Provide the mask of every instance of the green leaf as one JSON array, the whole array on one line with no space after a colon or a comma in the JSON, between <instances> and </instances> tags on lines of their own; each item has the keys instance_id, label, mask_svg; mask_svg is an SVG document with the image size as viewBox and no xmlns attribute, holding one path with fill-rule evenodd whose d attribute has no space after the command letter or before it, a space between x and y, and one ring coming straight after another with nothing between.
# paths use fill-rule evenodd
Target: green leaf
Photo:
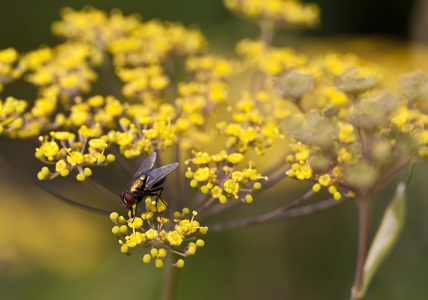
<instances>
[{"instance_id":1,"label":"green leaf","mask_svg":"<svg viewBox=\"0 0 428 300\"><path fill-rule=\"evenodd\" d=\"M390 252L398 239L404 224L406 208L406 196L405 198L406 187L405 183L399 183L396 189L396 193L386 209L381 222L369 250L364 267L364 281L362 289L362 295L364 295L373 277L382 263Z\"/></svg>"}]
</instances>

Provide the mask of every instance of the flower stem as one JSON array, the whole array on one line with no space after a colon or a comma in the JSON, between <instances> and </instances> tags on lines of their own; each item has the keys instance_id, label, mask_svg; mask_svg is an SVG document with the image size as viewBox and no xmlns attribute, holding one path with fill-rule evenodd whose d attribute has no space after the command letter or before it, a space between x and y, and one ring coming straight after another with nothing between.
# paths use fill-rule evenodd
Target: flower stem
<instances>
[{"instance_id":1,"label":"flower stem","mask_svg":"<svg viewBox=\"0 0 428 300\"><path fill-rule=\"evenodd\" d=\"M111 63L111 59L106 51L103 54L103 58L101 66L101 76L103 80L105 88L108 94L113 95L115 98L120 99L121 95L115 75L114 69Z\"/></svg>"},{"instance_id":2,"label":"flower stem","mask_svg":"<svg viewBox=\"0 0 428 300\"><path fill-rule=\"evenodd\" d=\"M363 299L363 276L364 266L366 258L368 245L369 235L370 211L370 202L365 199L360 199L357 201L359 212L359 226L358 249L356 269L355 274L353 286L351 292L351 300L358 300Z\"/></svg>"},{"instance_id":3,"label":"flower stem","mask_svg":"<svg viewBox=\"0 0 428 300\"><path fill-rule=\"evenodd\" d=\"M171 263L166 263L163 269L163 287L161 293L161 300L172 300L176 298L177 285L178 281L178 269L174 267L173 267ZM170 253L170 257L171 261L177 260L176 259L176 254Z\"/></svg>"},{"instance_id":4,"label":"flower stem","mask_svg":"<svg viewBox=\"0 0 428 300\"><path fill-rule=\"evenodd\" d=\"M264 19L261 23L261 30L260 39L266 43L267 45L271 45L273 41L274 33L274 24L272 20Z\"/></svg>"},{"instance_id":5,"label":"flower stem","mask_svg":"<svg viewBox=\"0 0 428 300\"><path fill-rule=\"evenodd\" d=\"M220 231L233 228L242 227L264 223L271 221L277 218L286 212L299 205L306 200L313 196L315 192L311 189L300 197L288 204L284 206L265 214L252 218L230 221L231 222L212 224L213 225L208 225L210 229L210 232L215 231Z\"/></svg>"}]
</instances>

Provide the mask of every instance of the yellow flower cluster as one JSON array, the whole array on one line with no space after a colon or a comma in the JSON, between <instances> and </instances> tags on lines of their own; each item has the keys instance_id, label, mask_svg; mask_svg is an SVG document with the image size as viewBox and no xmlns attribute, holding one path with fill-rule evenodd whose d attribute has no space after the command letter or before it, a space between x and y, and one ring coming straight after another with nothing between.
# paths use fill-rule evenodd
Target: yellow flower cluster
<instances>
[{"instance_id":1,"label":"yellow flower cluster","mask_svg":"<svg viewBox=\"0 0 428 300\"><path fill-rule=\"evenodd\" d=\"M186 62L186 69L189 73L194 74L196 80L201 82L205 82L216 79L216 80L220 80L228 78L233 72L232 70L235 66L228 60L220 56L216 55L202 55L200 56L189 57Z\"/></svg>"},{"instance_id":2,"label":"yellow flower cluster","mask_svg":"<svg viewBox=\"0 0 428 300\"><path fill-rule=\"evenodd\" d=\"M228 147L233 147L243 154L249 147L254 149L260 155L264 154L269 147L273 144L275 139L279 138L283 138L278 125L281 121L288 117L292 112L285 102L275 96L263 91L259 91L254 97L248 92L243 92L239 101L230 109L232 112L232 122L221 121L217 124L217 128L224 134L229 137L227 144Z\"/></svg>"},{"instance_id":3,"label":"yellow flower cluster","mask_svg":"<svg viewBox=\"0 0 428 300\"><path fill-rule=\"evenodd\" d=\"M92 174L92 170L87 166L104 166L109 164L115 160L115 156L111 154L104 155L104 151L108 146L109 140L108 136L101 136L100 127L88 128L83 124L78 131L78 138L76 141L76 135L67 131L54 131L50 132L51 139L41 136L39 139L42 144L36 151L35 156L44 162L55 163L55 171L51 172L48 167L43 167L38 174L39 180L44 180L51 179L59 175L64 177L69 175L70 171L77 169L78 173L77 180L82 181Z\"/></svg>"},{"instance_id":4,"label":"yellow flower cluster","mask_svg":"<svg viewBox=\"0 0 428 300\"><path fill-rule=\"evenodd\" d=\"M212 198L217 199L223 204L227 202L227 199L239 199L244 202L248 203L252 202L252 192L261 188L260 180L267 180L267 177L262 176L257 170L253 161L248 161L248 167L242 170L237 170L237 164L243 161L244 155L240 153L233 153L228 155L224 150L214 155L210 155L206 152L194 152L194 158L190 159L195 169L189 167L185 175L187 178L191 179L190 184L191 187L199 190L205 194L211 195Z\"/></svg>"},{"instance_id":5,"label":"yellow flower cluster","mask_svg":"<svg viewBox=\"0 0 428 300\"><path fill-rule=\"evenodd\" d=\"M126 66L124 65L136 66L158 64L168 58L187 56L199 52L205 45L205 39L201 32L197 29L188 29L179 23L163 22L156 20L152 20L147 22L139 24L126 35L110 41L107 47L114 57L113 61L116 66Z\"/></svg>"},{"instance_id":6,"label":"yellow flower cluster","mask_svg":"<svg viewBox=\"0 0 428 300\"><path fill-rule=\"evenodd\" d=\"M310 165L311 148L305 145L300 142L295 143L297 144L292 145L291 150L293 153L293 155L288 155L286 159L288 163L292 163L291 168L286 171L287 176L301 180L309 179L313 176L313 171Z\"/></svg>"},{"instance_id":7,"label":"yellow flower cluster","mask_svg":"<svg viewBox=\"0 0 428 300\"><path fill-rule=\"evenodd\" d=\"M0 93L3 88L3 84L7 83L16 79L20 77L22 73L22 69L20 66L16 66L17 61L19 56L17 52L14 48L9 48L0 50Z\"/></svg>"},{"instance_id":8,"label":"yellow flower cluster","mask_svg":"<svg viewBox=\"0 0 428 300\"><path fill-rule=\"evenodd\" d=\"M76 40L89 43L99 48L108 50L113 56L113 61L116 66L142 66L160 63L169 57L175 57L186 56L194 54L201 50L205 44L205 39L199 29L188 29L179 23L161 22L157 20L153 20L146 22L142 22L140 15L123 16L119 10L113 10L109 17L106 13L89 6L80 11L75 11L71 8L67 8L62 11L62 16L63 20L55 23L52 28L54 34L66 37L70 40Z\"/></svg>"},{"instance_id":9,"label":"yellow flower cluster","mask_svg":"<svg viewBox=\"0 0 428 300\"><path fill-rule=\"evenodd\" d=\"M344 55L335 53L331 53L324 56L320 62L314 62L324 71L331 76L335 86L340 90L346 93L353 94L353 95L365 92L373 88L382 80L383 76L377 67L370 63L362 60L355 55L351 54Z\"/></svg>"},{"instance_id":10,"label":"yellow flower cluster","mask_svg":"<svg viewBox=\"0 0 428 300\"><path fill-rule=\"evenodd\" d=\"M153 259L157 268L162 268L168 252L172 252L184 256L184 257L195 254L196 250L204 246L205 242L199 238L207 233L208 228L200 226L199 222L194 219L198 212L193 211L191 218L188 218L189 213L189 209L185 208L180 212L174 212L174 222L153 213L153 210L147 205L146 207L147 211L141 214L141 217L135 217L128 220L116 213L111 213L110 218L114 224L112 231L117 237L121 246L121 252L130 255L139 252L141 249L150 248L150 252L143 256L143 262L148 263ZM182 268L185 262L180 258L174 265L174 267ZM152 202L150 198L146 203Z\"/></svg>"},{"instance_id":11,"label":"yellow flower cluster","mask_svg":"<svg viewBox=\"0 0 428 300\"><path fill-rule=\"evenodd\" d=\"M64 124L65 117L61 114L57 114L55 120L52 122L50 117L54 114L56 107L56 97L45 97L36 99L33 106L29 112L25 112L26 108L29 106L27 101L23 100L19 100L8 96L4 102L0 100L0 134L3 133L13 138L27 138L37 136L43 128L55 128L60 125Z\"/></svg>"},{"instance_id":12,"label":"yellow flower cluster","mask_svg":"<svg viewBox=\"0 0 428 300\"><path fill-rule=\"evenodd\" d=\"M39 96L30 107L26 101L7 96L0 104L0 134L23 138L42 134L35 156L43 162L55 166L53 170L43 166L38 175L40 181L77 172L77 180L83 181L92 174L92 167L109 165L116 157L106 153L115 146L126 159L166 150L189 165L184 178L179 174L173 179L184 195L189 195L189 185L207 196L199 198L201 207L208 212L212 205L236 199L249 203L253 201L253 195L267 179L248 158L249 151L263 156L280 138L288 143L283 154L286 158L285 173L289 178L313 181L313 191L317 192L324 188L336 199L355 196L364 197L386 182L416 154L428 158L428 116L426 112L428 92L428 76L421 72L406 75L401 80L401 93L381 90L382 76L377 67L353 55L330 53L314 60L289 48L278 48L269 45L270 41L242 40L235 49L240 58L236 61L202 51L206 43L200 31L180 24L155 20L143 22L138 15L124 16L117 9L108 14L87 6L81 11L63 9L62 20L52 26L53 33L66 38L66 42L56 47L43 47L20 56L11 48L0 51L0 85L25 73L24 79L39 87ZM119 239L122 253L130 254L145 248L152 248L142 259L147 263L153 259L157 267L162 267L168 251L189 256L205 243L198 238L208 230L195 220L196 212L189 218L188 208L164 218L167 208L165 201L155 201L148 196L143 214L134 218L135 206L127 218L112 213L113 232ZM318 23L319 11L316 5L304 5L296 0L225 0L226 5L232 10L261 21L265 32L267 25L313 27ZM97 78L96 67L100 67L105 82L116 96L100 95L90 87ZM231 75L249 70L249 85L238 94L229 90L244 84L229 85ZM185 81L175 73L176 57L185 57L184 70L193 77ZM160 168L150 186L137 186L160 192L165 175ZM219 132L221 136L216 146L226 144L214 154L203 152ZM190 200L180 195L176 204L182 206ZM285 175L277 169L281 176L273 176L273 184ZM174 265L181 268L185 262L179 259ZM108 78L108 71L119 78ZM230 100L229 94L238 96Z\"/></svg>"},{"instance_id":13,"label":"yellow flower cluster","mask_svg":"<svg viewBox=\"0 0 428 300\"><path fill-rule=\"evenodd\" d=\"M328 86L321 89L317 97L317 104L320 108L327 109L334 107L340 109L340 108L349 106L352 103L350 98L345 93L341 91L337 88L333 86Z\"/></svg>"},{"instance_id":14,"label":"yellow flower cluster","mask_svg":"<svg viewBox=\"0 0 428 300\"><path fill-rule=\"evenodd\" d=\"M153 152L154 149L163 150L172 146L176 140L175 127L171 125L170 118L168 111L163 110L161 105L161 107L157 114L150 117L146 116L146 123L137 124L137 126L125 117L120 120L122 131L116 131L112 130L108 134L110 141L120 146L121 153L127 158L139 156L144 152L148 153ZM137 110L138 108L132 106L127 109L130 110ZM144 116L136 115L136 118L144 120ZM164 105L170 108L168 104ZM174 112L173 108L171 111Z\"/></svg>"},{"instance_id":15,"label":"yellow flower cluster","mask_svg":"<svg viewBox=\"0 0 428 300\"><path fill-rule=\"evenodd\" d=\"M305 55L297 53L292 48L278 48L269 46L264 42L259 40L253 41L255 40L244 39L237 44L236 49L237 54L244 59L244 61L249 67L253 67L267 75L278 75L291 69L301 67L307 65L307 58Z\"/></svg>"},{"instance_id":16,"label":"yellow flower cluster","mask_svg":"<svg viewBox=\"0 0 428 300\"><path fill-rule=\"evenodd\" d=\"M92 68L100 64L102 60L102 52L98 49L88 44L77 42L68 42L53 48L44 47L37 50L31 51L22 57L21 63L25 69L29 73L25 78L30 82L39 87L43 96L57 96L68 100L72 97L90 91L90 83L97 79L97 74Z\"/></svg>"},{"instance_id":17,"label":"yellow flower cluster","mask_svg":"<svg viewBox=\"0 0 428 300\"><path fill-rule=\"evenodd\" d=\"M295 123L286 128L296 142L291 147L291 154L286 158L290 166L286 173L291 178L315 181L314 191L318 191L325 186L336 200L344 196L363 195L377 183L382 181L382 173L395 168L394 164L406 161L416 154L428 158L428 115L424 113L423 105L425 97L428 96L428 77L418 72L406 75L402 78L401 85L403 92L400 96L388 91L377 91L372 88L382 77L371 65L354 56L341 56L330 54L324 58L322 70L326 73L326 77L333 74L332 81L326 80L327 87L315 87L319 92L315 97L320 111L307 113L302 111L298 118L294 118ZM350 70L359 70L356 74L363 76L350 83L354 88L349 89L343 85L344 81L337 79Z\"/></svg>"},{"instance_id":18,"label":"yellow flower cluster","mask_svg":"<svg viewBox=\"0 0 428 300\"><path fill-rule=\"evenodd\" d=\"M356 162L351 160L351 154L347 153L345 148L341 148L337 154L338 158L336 159L341 162L336 165L330 162L326 168L327 171L323 170L319 171L315 174L313 169L311 166L311 162L315 159L320 150L319 148L308 146L300 142L291 145L291 149L292 153L286 157L286 162L292 166L286 171L286 176L300 180L311 180L317 182L313 185L313 189L316 193L320 191L322 187L326 187L329 193L331 193L336 200L340 200L343 195L350 197L354 195L353 191L348 191L345 187L339 190L340 184L343 183L343 170L342 166L345 164L352 164Z\"/></svg>"},{"instance_id":19,"label":"yellow flower cluster","mask_svg":"<svg viewBox=\"0 0 428 300\"><path fill-rule=\"evenodd\" d=\"M29 104L25 101L16 99L12 97L8 97L4 102L0 99L0 136L4 131L8 132L12 132L20 129L23 123L22 115Z\"/></svg>"},{"instance_id":20,"label":"yellow flower cluster","mask_svg":"<svg viewBox=\"0 0 428 300\"><path fill-rule=\"evenodd\" d=\"M320 17L320 8L315 4L303 4L298 0L224 0L226 7L232 11L242 14L250 18L262 21L269 21L273 22L277 25L287 27L315 27L318 25Z\"/></svg>"},{"instance_id":21,"label":"yellow flower cluster","mask_svg":"<svg viewBox=\"0 0 428 300\"><path fill-rule=\"evenodd\" d=\"M62 20L53 23L52 28L52 32L55 34L70 40L77 40L96 45L96 46L104 49L109 41L129 33L129 31L136 27L141 19L135 15L124 17L118 10L114 10L110 18L105 12L96 9L90 6L86 6L80 11L75 11L71 8L66 8L62 9L61 14Z\"/></svg>"},{"instance_id":22,"label":"yellow flower cluster","mask_svg":"<svg viewBox=\"0 0 428 300\"><path fill-rule=\"evenodd\" d=\"M163 74L163 69L158 65L153 65L148 67L128 68L118 68L117 73L118 77L125 83L122 88L122 92L126 97L131 98L135 98L143 100L149 100L157 97L167 86L169 82L169 78Z\"/></svg>"}]
</instances>

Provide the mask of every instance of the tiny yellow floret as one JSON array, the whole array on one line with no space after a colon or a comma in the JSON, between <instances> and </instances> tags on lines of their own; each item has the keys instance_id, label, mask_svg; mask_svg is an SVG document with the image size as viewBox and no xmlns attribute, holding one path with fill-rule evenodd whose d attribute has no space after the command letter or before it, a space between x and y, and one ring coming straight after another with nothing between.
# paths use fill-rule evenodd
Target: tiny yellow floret
<instances>
[{"instance_id":1,"label":"tiny yellow floret","mask_svg":"<svg viewBox=\"0 0 428 300\"><path fill-rule=\"evenodd\" d=\"M113 222L113 220L117 220L119 216L120 215L116 212L112 212L110 215L110 218Z\"/></svg>"},{"instance_id":2,"label":"tiny yellow floret","mask_svg":"<svg viewBox=\"0 0 428 300\"><path fill-rule=\"evenodd\" d=\"M158 268L162 268L164 264L162 260L160 259L156 259L155 264L157 269Z\"/></svg>"},{"instance_id":3,"label":"tiny yellow floret","mask_svg":"<svg viewBox=\"0 0 428 300\"><path fill-rule=\"evenodd\" d=\"M123 253L127 253L129 248L128 245L124 244L121 246L121 252Z\"/></svg>"},{"instance_id":4,"label":"tiny yellow floret","mask_svg":"<svg viewBox=\"0 0 428 300\"><path fill-rule=\"evenodd\" d=\"M202 239L198 239L196 242L196 246L199 247L199 248L204 246L205 244L205 243Z\"/></svg>"},{"instance_id":5,"label":"tiny yellow floret","mask_svg":"<svg viewBox=\"0 0 428 300\"><path fill-rule=\"evenodd\" d=\"M143 262L147 264L150 263L152 256L149 254L145 254L143 257Z\"/></svg>"},{"instance_id":6,"label":"tiny yellow floret","mask_svg":"<svg viewBox=\"0 0 428 300\"><path fill-rule=\"evenodd\" d=\"M315 192L319 192L321 189L321 185L318 183L317 183L313 185L312 190Z\"/></svg>"},{"instance_id":7,"label":"tiny yellow floret","mask_svg":"<svg viewBox=\"0 0 428 300\"><path fill-rule=\"evenodd\" d=\"M335 200L339 200L343 197L342 196L340 192L335 192L333 195L333 196Z\"/></svg>"},{"instance_id":8,"label":"tiny yellow floret","mask_svg":"<svg viewBox=\"0 0 428 300\"><path fill-rule=\"evenodd\" d=\"M183 268L184 266L184 260L183 259L179 259L176 264L177 267L179 268Z\"/></svg>"},{"instance_id":9,"label":"tiny yellow floret","mask_svg":"<svg viewBox=\"0 0 428 300\"><path fill-rule=\"evenodd\" d=\"M154 248L153 247L150 251L150 255L154 258L157 258L158 254L158 249Z\"/></svg>"}]
</instances>

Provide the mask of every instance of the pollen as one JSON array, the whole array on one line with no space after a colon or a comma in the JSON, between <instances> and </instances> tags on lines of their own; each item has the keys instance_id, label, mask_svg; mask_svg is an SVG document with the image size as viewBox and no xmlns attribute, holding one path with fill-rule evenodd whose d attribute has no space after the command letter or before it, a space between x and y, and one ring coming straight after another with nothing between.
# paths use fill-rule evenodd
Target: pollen
<instances>
[{"instance_id":1,"label":"pollen","mask_svg":"<svg viewBox=\"0 0 428 300\"><path fill-rule=\"evenodd\" d=\"M52 137L54 137L55 139L62 140L60 141L66 140L72 137L73 136L70 132L66 131L59 131L57 132L52 132L50 133Z\"/></svg>"},{"instance_id":2,"label":"pollen","mask_svg":"<svg viewBox=\"0 0 428 300\"><path fill-rule=\"evenodd\" d=\"M107 147L108 146L106 142L104 140L100 139L93 139L89 140L89 146L94 149L102 149Z\"/></svg>"},{"instance_id":3,"label":"pollen","mask_svg":"<svg viewBox=\"0 0 428 300\"><path fill-rule=\"evenodd\" d=\"M183 259L179 259L176 263L176 267L179 268L183 268L184 266L184 260Z\"/></svg>"},{"instance_id":4,"label":"pollen","mask_svg":"<svg viewBox=\"0 0 428 300\"><path fill-rule=\"evenodd\" d=\"M237 199L238 197L239 187L240 189L239 183L234 182L232 179L228 179L224 184L224 188L227 193L230 194L234 195L234 198Z\"/></svg>"},{"instance_id":5,"label":"pollen","mask_svg":"<svg viewBox=\"0 0 428 300\"><path fill-rule=\"evenodd\" d=\"M197 165L203 165L207 164L211 161L211 157L208 153L204 152L198 152L197 154L196 152L196 157L192 159L192 162Z\"/></svg>"},{"instance_id":6,"label":"pollen","mask_svg":"<svg viewBox=\"0 0 428 300\"><path fill-rule=\"evenodd\" d=\"M320 176L318 180L319 184L323 186L329 186L332 182L331 177L327 174L323 174L325 175Z\"/></svg>"},{"instance_id":7,"label":"pollen","mask_svg":"<svg viewBox=\"0 0 428 300\"><path fill-rule=\"evenodd\" d=\"M259 182L255 182L253 186L254 190L260 190L262 186L263 185Z\"/></svg>"},{"instance_id":8,"label":"pollen","mask_svg":"<svg viewBox=\"0 0 428 300\"><path fill-rule=\"evenodd\" d=\"M145 254L143 257L143 262L147 264L150 263L152 256L149 254Z\"/></svg>"},{"instance_id":9,"label":"pollen","mask_svg":"<svg viewBox=\"0 0 428 300\"><path fill-rule=\"evenodd\" d=\"M82 163L83 159L83 154L79 152L75 151L71 151L71 149L69 149L67 158L67 162L71 165L74 166Z\"/></svg>"},{"instance_id":10,"label":"pollen","mask_svg":"<svg viewBox=\"0 0 428 300\"><path fill-rule=\"evenodd\" d=\"M132 221L132 219L128 222L128 226L131 228L137 229L141 227L142 225L143 227L143 219L141 218L135 217Z\"/></svg>"},{"instance_id":11,"label":"pollen","mask_svg":"<svg viewBox=\"0 0 428 300\"><path fill-rule=\"evenodd\" d=\"M58 144L56 142L52 141L50 142L43 142L41 147L37 149L36 150L36 151L41 153L50 160L54 160L52 159L58 154L59 148Z\"/></svg>"},{"instance_id":12,"label":"pollen","mask_svg":"<svg viewBox=\"0 0 428 300\"><path fill-rule=\"evenodd\" d=\"M228 156L228 161L234 164L236 164L240 162L244 159L244 156L240 153L233 153Z\"/></svg>"},{"instance_id":13,"label":"pollen","mask_svg":"<svg viewBox=\"0 0 428 300\"><path fill-rule=\"evenodd\" d=\"M162 260L160 259L156 259L155 264L157 269L158 268L163 268L164 264Z\"/></svg>"},{"instance_id":14,"label":"pollen","mask_svg":"<svg viewBox=\"0 0 428 300\"><path fill-rule=\"evenodd\" d=\"M210 169L207 167L203 168L199 168L194 174L194 177L193 175L194 180L201 182L203 181L207 181L210 177Z\"/></svg>"},{"instance_id":15,"label":"pollen","mask_svg":"<svg viewBox=\"0 0 428 300\"><path fill-rule=\"evenodd\" d=\"M317 183L312 186L312 190L315 192L319 192L321 189L321 185L318 183Z\"/></svg>"},{"instance_id":16,"label":"pollen","mask_svg":"<svg viewBox=\"0 0 428 300\"><path fill-rule=\"evenodd\" d=\"M177 246L182 244L184 238L181 234L176 231L172 231L167 234L167 239L171 245Z\"/></svg>"},{"instance_id":17,"label":"pollen","mask_svg":"<svg viewBox=\"0 0 428 300\"><path fill-rule=\"evenodd\" d=\"M157 230L151 229L149 229L146 233L147 238L151 240L153 240L157 238L158 238L159 234Z\"/></svg>"},{"instance_id":18,"label":"pollen","mask_svg":"<svg viewBox=\"0 0 428 300\"><path fill-rule=\"evenodd\" d=\"M78 175L77 173L76 179L79 181L84 181L86 178L85 174L79 173Z\"/></svg>"}]
</instances>

